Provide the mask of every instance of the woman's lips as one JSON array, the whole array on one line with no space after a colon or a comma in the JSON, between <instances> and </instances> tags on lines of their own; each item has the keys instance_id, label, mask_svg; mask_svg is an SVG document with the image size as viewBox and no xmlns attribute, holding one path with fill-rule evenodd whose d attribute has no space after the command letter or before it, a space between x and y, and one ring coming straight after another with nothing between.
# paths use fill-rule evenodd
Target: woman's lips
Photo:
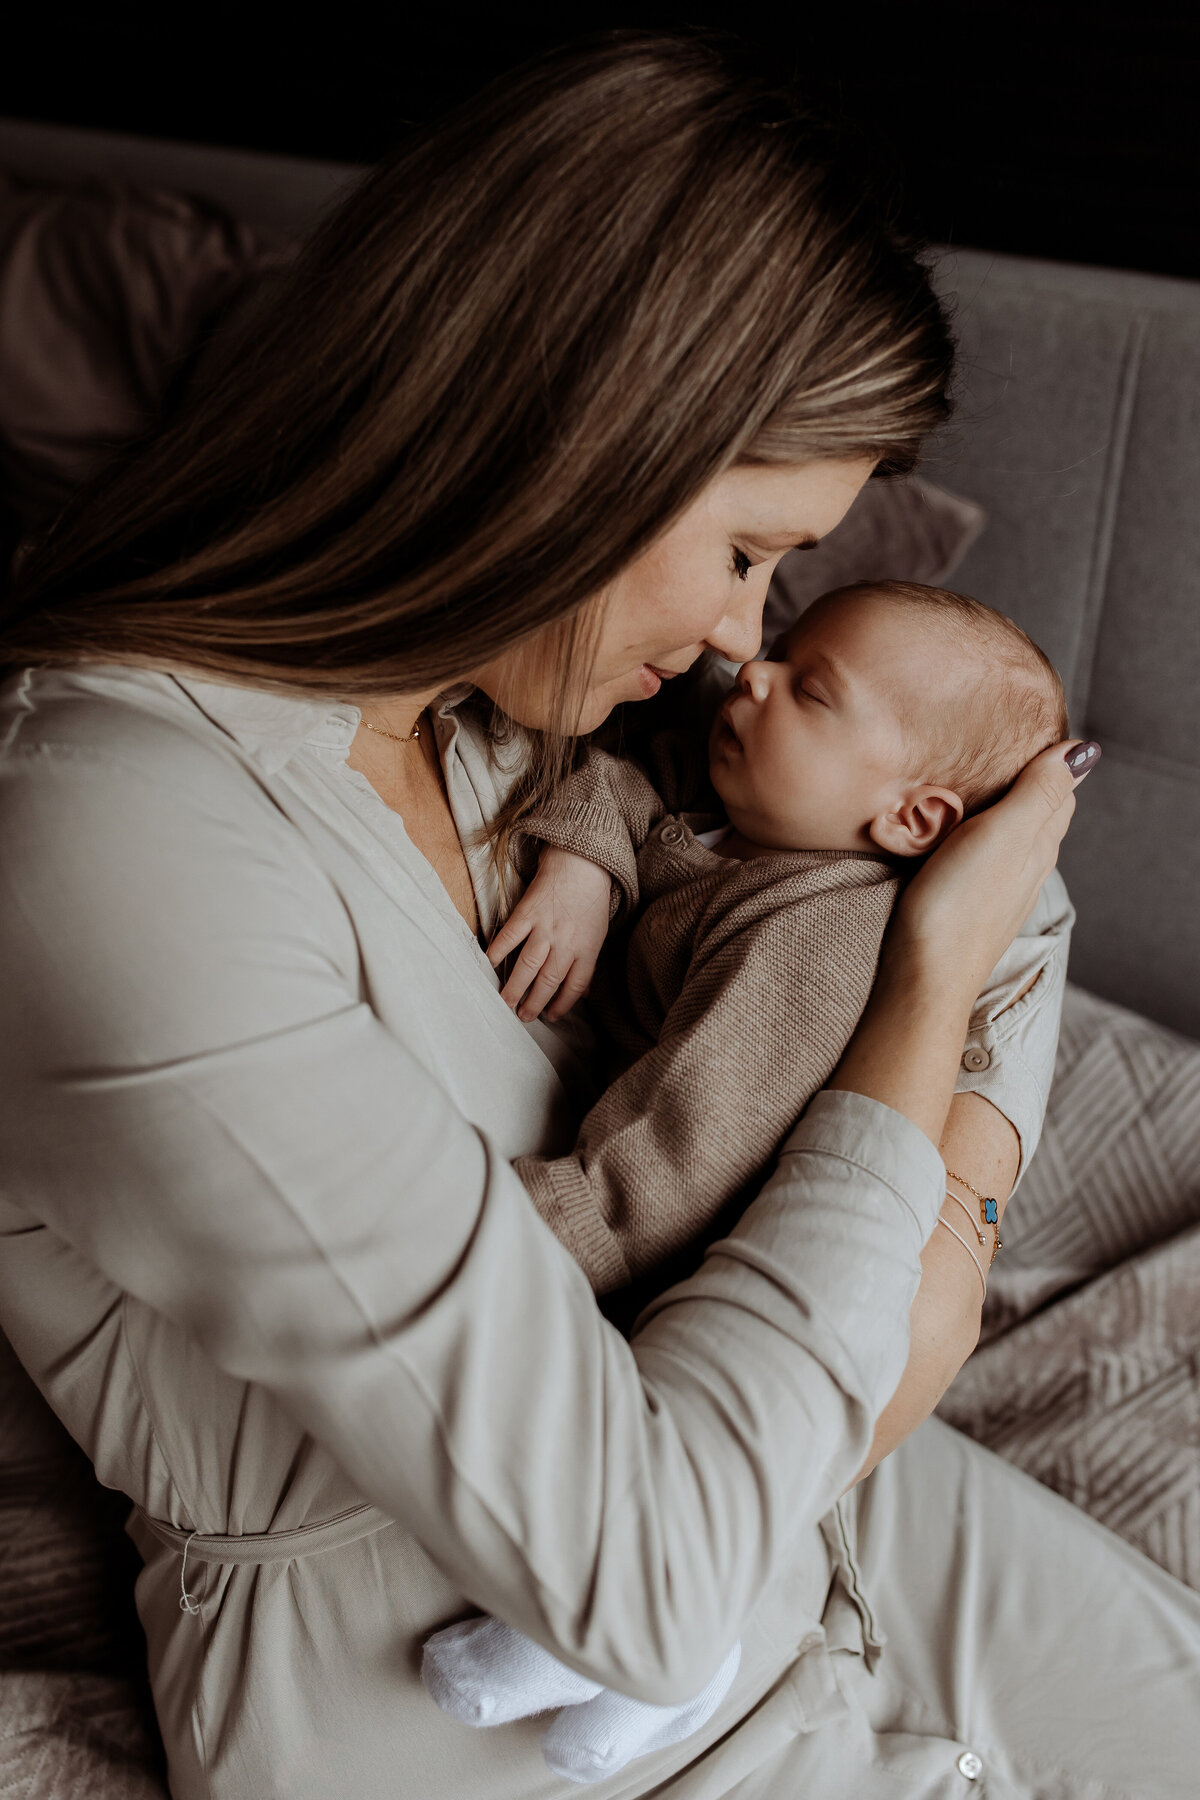
<instances>
[{"instance_id":1,"label":"woman's lips","mask_svg":"<svg viewBox=\"0 0 1200 1800\"><path fill-rule=\"evenodd\" d=\"M672 679L680 672L646 663L641 665L637 673L637 678L645 697L651 697L658 692L663 681Z\"/></svg>"}]
</instances>

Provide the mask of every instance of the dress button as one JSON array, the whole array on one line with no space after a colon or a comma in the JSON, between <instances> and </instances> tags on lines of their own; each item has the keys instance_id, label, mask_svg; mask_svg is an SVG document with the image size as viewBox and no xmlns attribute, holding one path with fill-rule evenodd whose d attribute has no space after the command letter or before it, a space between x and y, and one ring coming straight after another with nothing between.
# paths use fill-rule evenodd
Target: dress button
<instances>
[{"instance_id":1,"label":"dress button","mask_svg":"<svg viewBox=\"0 0 1200 1800\"><path fill-rule=\"evenodd\" d=\"M686 839L686 828L676 820L672 820L663 826L660 834L661 840L665 845L674 846L679 845Z\"/></svg>"},{"instance_id":2,"label":"dress button","mask_svg":"<svg viewBox=\"0 0 1200 1800\"><path fill-rule=\"evenodd\" d=\"M957 1769L967 1780L974 1781L983 1773L983 1761L974 1751L967 1750L960 1754L957 1760Z\"/></svg>"},{"instance_id":3,"label":"dress button","mask_svg":"<svg viewBox=\"0 0 1200 1800\"><path fill-rule=\"evenodd\" d=\"M991 1062L991 1056L987 1050L980 1047L969 1047L962 1056L962 1066L967 1070L975 1072L987 1069Z\"/></svg>"}]
</instances>

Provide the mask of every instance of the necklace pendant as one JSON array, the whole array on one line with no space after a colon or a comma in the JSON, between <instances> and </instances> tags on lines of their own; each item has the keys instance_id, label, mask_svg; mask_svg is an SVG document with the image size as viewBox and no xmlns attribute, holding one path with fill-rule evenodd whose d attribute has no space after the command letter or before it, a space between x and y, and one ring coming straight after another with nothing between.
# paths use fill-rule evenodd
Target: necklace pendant
<instances>
[{"instance_id":1,"label":"necklace pendant","mask_svg":"<svg viewBox=\"0 0 1200 1800\"><path fill-rule=\"evenodd\" d=\"M374 734L382 736L392 741L403 743L418 740L420 736L420 721L418 717L410 732L403 734L391 732L372 724L364 719L360 721L366 729Z\"/></svg>"}]
</instances>

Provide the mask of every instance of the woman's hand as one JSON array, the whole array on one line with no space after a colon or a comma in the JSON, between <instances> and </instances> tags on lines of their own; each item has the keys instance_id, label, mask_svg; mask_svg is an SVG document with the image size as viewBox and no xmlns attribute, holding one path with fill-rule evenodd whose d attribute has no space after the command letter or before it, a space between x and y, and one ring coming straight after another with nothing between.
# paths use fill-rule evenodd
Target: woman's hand
<instances>
[{"instance_id":1,"label":"woman's hand","mask_svg":"<svg viewBox=\"0 0 1200 1800\"><path fill-rule=\"evenodd\" d=\"M587 989L609 926L612 882L607 872L588 860L561 849L544 847L533 879L488 948L488 959L497 968L519 945L523 945L500 994L524 1022L537 1018L545 1007L548 1022L561 1020Z\"/></svg>"},{"instance_id":2,"label":"woman's hand","mask_svg":"<svg viewBox=\"0 0 1200 1800\"><path fill-rule=\"evenodd\" d=\"M933 854L902 894L889 936L889 956L938 970L942 979L960 988L962 1000L971 1005L1034 907L1040 890L1056 864L1059 848L1073 814L1075 789L1100 758L1099 745L1073 740L1049 747L1026 766L1007 795L987 810L962 822Z\"/></svg>"},{"instance_id":3,"label":"woman's hand","mask_svg":"<svg viewBox=\"0 0 1200 1800\"><path fill-rule=\"evenodd\" d=\"M1100 747L1076 741L1051 747L1027 765L1009 793L993 807L959 825L908 885L888 927L875 984L865 1012L828 1086L864 1094L905 1115L938 1145L946 1122L971 1009L988 976L1033 909L1041 886L1053 868L1074 807L1073 791L1098 760ZM1082 759L1074 769L1066 758Z\"/></svg>"}]
</instances>

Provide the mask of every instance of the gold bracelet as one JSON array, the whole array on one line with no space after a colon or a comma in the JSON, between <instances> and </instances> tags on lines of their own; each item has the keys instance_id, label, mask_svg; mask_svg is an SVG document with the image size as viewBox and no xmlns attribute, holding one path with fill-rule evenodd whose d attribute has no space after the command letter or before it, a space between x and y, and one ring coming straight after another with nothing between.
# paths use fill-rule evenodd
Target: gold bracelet
<instances>
[{"instance_id":1,"label":"gold bracelet","mask_svg":"<svg viewBox=\"0 0 1200 1800\"><path fill-rule=\"evenodd\" d=\"M965 1178L947 1168L946 1172L947 1178L958 1181L972 1194L979 1204L980 1220L982 1224L989 1224L995 1226L995 1239L989 1263L989 1268L1003 1246L999 1233L999 1221L998 1202L996 1198L984 1196ZM959 1200L966 1210L965 1203ZM959 1196L951 1196L957 1200Z\"/></svg>"},{"instance_id":2,"label":"gold bracelet","mask_svg":"<svg viewBox=\"0 0 1200 1800\"><path fill-rule=\"evenodd\" d=\"M979 1243L982 1247L987 1241L987 1237L981 1225L977 1222L973 1211L963 1200L950 1189L946 1187L945 1196L955 1202L964 1212L970 1221Z\"/></svg>"},{"instance_id":3,"label":"gold bracelet","mask_svg":"<svg viewBox=\"0 0 1200 1800\"><path fill-rule=\"evenodd\" d=\"M944 1217L939 1214L938 1223L944 1226L960 1243L967 1252L979 1275L984 1296L986 1300L987 1288L987 1281L986 1274L978 1258L967 1241Z\"/></svg>"}]
</instances>

